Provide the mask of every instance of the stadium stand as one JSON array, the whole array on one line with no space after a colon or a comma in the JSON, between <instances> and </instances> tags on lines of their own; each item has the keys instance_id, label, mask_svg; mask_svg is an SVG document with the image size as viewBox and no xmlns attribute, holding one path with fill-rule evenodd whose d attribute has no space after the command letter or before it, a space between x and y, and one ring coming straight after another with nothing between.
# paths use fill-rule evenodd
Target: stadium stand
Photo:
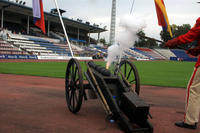
<instances>
[{"instance_id":1,"label":"stadium stand","mask_svg":"<svg viewBox=\"0 0 200 133\"><path fill-rule=\"evenodd\" d=\"M142 54L146 56L151 60L154 60L154 57L153 57L147 53L143 51L138 48L134 48L135 52L136 50L137 52Z\"/></svg>"},{"instance_id":2,"label":"stadium stand","mask_svg":"<svg viewBox=\"0 0 200 133\"><path fill-rule=\"evenodd\" d=\"M0 18L1 24L0 32L3 29L6 29L10 31L9 33L10 37L6 36L8 35L4 33L2 37L0 33L1 39L7 41L4 45L0 45L0 52L2 59L6 59L7 55L15 55L13 54L27 55L43 56L68 56L66 59L71 58L71 54L67 44L66 46L66 41L65 37L63 33L63 29L61 25L57 14L50 12L44 12L46 32L44 35L39 28L33 23L34 19L32 15L32 7L27 6L19 4L16 1L2 0L0 2L1 13L2 17ZM67 17L62 17L69 39L71 42L71 44L74 55L78 56L82 56L89 55L91 51L82 51L84 50L78 46L86 46L92 43L96 44L97 40L90 37L90 34L98 34L100 37L100 33L107 31L107 30L96 25L91 24L87 21L85 22L79 19L75 20Z\"/></svg>"},{"instance_id":3,"label":"stadium stand","mask_svg":"<svg viewBox=\"0 0 200 133\"><path fill-rule=\"evenodd\" d=\"M123 52L125 53L123 54L129 58L133 59L137 59L137 56L133 54L127 50L128 51Z\"/></svg>"},{"instance_id":4,"label":"stadium stand","mask_svg":"<svg viewBox=\"0 0 200 133\"><path fill-rule=\"evenodd\" d=\"M176 55L168 49L154 49L154 50L163 56L167 59L170 59L170 57L176 57Z\"/></svg>"},{"instance_id":5,"label":"stadium stand","mask_svg":"<svg viewBox=\"0 0 200 133\"><path fill-rule=\"evenodd\" d=\"M141 60L139 59L144 59L145 60L150 59L148 57L139 52L135 51L135 49L133 48L129 48L131 49L125 50L127 51L129 56L132 55L133 58L137 59Z\"/></svg>"},{"instance_id":6,"label":"stadium stand","mask_svg":"<svg viewBox=\"0 0 200 133\"><path fill-rule=\"evenodd\" d=\"M94 44L90 44L90 46L88 46L90 47L84 46L81 47L85 50L83 51L90 51L86 53L90 54L91 57L92 55L93 59L100 59L108 57L107 56L107 47L104 47L104 46L100 44L96 45Z\"/></svg>"},{"instance_id":7,"label":"stadium stand","mask_svg":"<svg viewBox=\"0 0 200 133\"><path fill-rule=\"evenodd\" d=\"M177 59L177 60L186 61L197 61L197 58L189 56L185 51L186 50L176 49L172 49L171 51L176 55Z\"/></svg>"},{"instance_id":8,"label":"stadium stand","mask_svg":"<svg viewBox=\"0 0 200 133\"><path fill-rule=\"evenodd\" d=\"M148 59L152 59L150 60L155 59L153 57L146 53L142 51L137 48L129 48L132 50L140 54L141 58ZM141 55L142 55L142 56L141 57Z\"/></svg>"},{"instance_id":9,"label":"stadium stand","mask_svg":"<svg viewBox=\"0 0 200 133\"><path fill-rule=\"evenodd\" d=\"M10 34L10 38L7 41L11 43L14 46L24 51L25 51L31 55L38 55L42 56L46 55L51 56L71 56L68 46L63 44L58 44L59 40L48 38L44 38L31 36L19 35L14 34ZM75 52L82 50L82 49L77 50L75 46L73 48L74 53Z\"/></svg>"},{"instance_id":10,"label":"stadium stand","mask_svg":"<svg viewBox=\"0 0 200 133\"><path fill-rule=\"evenodd\" d=\"M184 50L176 49L172 49L171 51L177 56L175 57L182 58L190 58L185 52Z\"/></svg>"},{"instance_id":11,"label":"stadium stand","mask_svg":"<svg viewBox=\"0 0 200 133\"><path fill-rule=\"evenodd\" d=\"M106 54L107 53L107 49L104 48L99 46L95 46L94 49L102 53Z\"/></svg>"},{"instance_id":12,"label":"stadium stand","mask_svg":"<svg viewBox=\"0 0 200 133\"><path fill-rule=\"evenodd\" d=\"M139 49L141 51L142 51L148 55L151 55L149 56L156 60L162 60L166 58L164 57L157 52L151 49L147 48L136 48Z\"/></svg>"},{"instance_id":13,"label":"stadium stand","mask_svg":"<svg viewBox=\"0 0 200 133\"><path fill-rule=\"evenodd\" d=\"M42 57L48 56L48 59L57 59L55 58L61 59L61 57L71 57L70 50L66 42L62 27L58 18L57 14L50 12L44 12L45 19L46 33L48 34L43 34L40 29L35 26L33 22L32 10L32 8L25 5L20 5L14 1L5 0L1 0L0 5L2 17L0 19L1 23L0 34L0 60L2 56L3 57L13 55L11 58L16 58L13 56L22 56L22 58L40 59L38 57L44 56ZM74 20L63 16L63 21L71 44L74 55L86 57L87 56L98 58L103 58L107 57L107 48L101 47L97 45L99 41L90 37L90 34L95 33L99 36L101 32L105 32L107 30L105 28L101 28L95 24L90 24L90 22L84 22L80 19ZM196 58L188 55L182 50L178 50L160 49L138 48L133 47L123 52L123 57L127 58L132 58L138 60L156 60L171 59L178 60L178 59L190 61L196 60ZM87 47L91 44L96 44L92 47Z\"/></svg>"},{"instance_id":14,"label":"stadium stand","mask_svg":"<svg viewBox=\"0 0 200 133\"><path fill-rule=\"evenodd\" d=\"M58 39L62 42L66 41L65 40L62 34L61 36L59 33L55 33L52 31L50 31L51 38L52 37Z\"/></svg>"},{"instance_id":15,"label":"stadium stand","mask_svg":"<svg viewBox=\"0 0 200 133\"><path fill-rule=\"evenodd\" d=\"M12 45L12 44L2 40L0 40L0 53L1 55L5 54L14 55L28 55L28 53L24 51L19 48Z\"/></svg>"}]
</instances>

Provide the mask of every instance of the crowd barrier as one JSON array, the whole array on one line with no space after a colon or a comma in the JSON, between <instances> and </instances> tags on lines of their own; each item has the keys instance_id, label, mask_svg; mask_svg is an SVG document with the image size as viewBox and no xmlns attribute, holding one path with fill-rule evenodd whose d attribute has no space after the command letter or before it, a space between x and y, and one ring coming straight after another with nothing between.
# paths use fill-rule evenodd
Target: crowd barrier
<instances>
[{"instance_id":1,"label":"crowd barrier","mask_svg":"<svg viewBox=\"0 0 200 133\"><path fill-rule=\"evenodd\" d=\"M45 60L45 59L49 60L53 59L51 60L68 60L72 58L71 56L44 56L30 55L0 55L0 59L40 59ZM73 57L79 60L92 60L92 57Z\"/></svg>"},{"instance_id":2,"label":"crowd barrier","mask_svg":"<svg viewBox=\"0 0 200 133\"><path fill-rule=\"evenodd\" d=\"M175 61L187 61L196 62L197 60L197 58L180 58L174 57L170 57L170 60Z\"/></svg>"},{"instance_id":3,"label":"crowd barrier","mask_svg":"<svg viewBox=\"0 0 200 133\"><path fill-rule=\"evenodd\" d=\"M39 58L35 55L0 55L0 59L37 59Z\"/></svg>"}]
</instances>

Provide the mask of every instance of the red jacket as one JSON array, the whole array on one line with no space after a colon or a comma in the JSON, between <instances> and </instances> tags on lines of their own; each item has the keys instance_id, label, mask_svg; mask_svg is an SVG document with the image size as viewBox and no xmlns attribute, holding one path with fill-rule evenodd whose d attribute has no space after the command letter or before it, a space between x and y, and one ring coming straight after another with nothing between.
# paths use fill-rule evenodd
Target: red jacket
<instances>
[{"instance_id":1,"label":"red jacket","mask_svg":"<svg viewBox=\"0 0 200 133\"><path fill-rule=\"evenodd\" d=\"M197 40L198 44L197 48L198 47L200 47L200 19L199 17L196 21L196 22L195 26L191 29L185 34L178 37L178 40L183 44L190 43L196 40ZM198 60L195 66L196 67L200 66L200 57L199 55Z\"/></svg>"}]
</instances>

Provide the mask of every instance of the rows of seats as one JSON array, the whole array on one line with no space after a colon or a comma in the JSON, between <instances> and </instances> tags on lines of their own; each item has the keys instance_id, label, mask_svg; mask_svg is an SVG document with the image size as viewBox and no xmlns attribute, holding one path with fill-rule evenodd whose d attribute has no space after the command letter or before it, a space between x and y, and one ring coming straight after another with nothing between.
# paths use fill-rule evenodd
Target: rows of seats
<instances>
[{"instance_id":1,"label":"rows of seats","mask_svg":"<svg viewBox=\"0 0 200 133\"><path fill-rule=\"evenodd\" d=\"M185 58L183 57L185 56L181 55L177 57L176 54L168 49L156 49L152 50L154 49L144 48L137 48L139 47L135 48L133 47L125 51L125 55L129 57L129 58L131 57L137 59L142 59L155 60L159 60L170 59L170 57L173 57L182 58L180 57ZM188 54L187 57L188 59Z\"/></svg>"},{"instance_id":2,"label":"rows of seats","mask_svg":"<svg viewBox=\"0 0 200 133\"><path fill-rule=\"evenodd\" d=\"M137 48L129 48L132 50L138 53L139 53L145 57L145 59L155 59L150 55L148 54L143 51L142 51Z\"/></svg>"},{"instance_id":3,"label":"rows of seats","mask_svg":"<svg viewBox=\"0 0 200 133\"><path fill-rule=\"evenodd\" d=\"M171 51L169 50L171 49L153 49L168 59L170 59L170 57L176 57L176 55Z\"/></svg>"},{"instance_id":4,"label":"rows of seats","mask_svg":"<svg viewBox=\"0 0 200 133\"><path fill-rule=\"evenodd\" d=\"M58 40L49 38L49 39L38 37L28 36L24 36L16 35L12 34L8 40L8 41L13 43L13 45L21 49L22 49L30 54L37 55L52 55L56 56L63 55L69 56L70 54L70 52L68 46L63 44L56 44L57 41Z\"/></svg>"},{"instance_id":5,"label":"rows of seats","mask_svg":"<svg viewBox=\"0 0 200 133\"><path fill-rule=\"evenodd\" d=\"M129 56L130 54L133 58L138 59L136 58L146 59L150 59L148 57L139 52L135 51L135 49L133 48L129 48L131 49L126 50L128 53Z\"/></svg>"},{"instance_id":6,"label":"rows of seats","mask_svg":"<svg viewBox=\"0 0 200 133\"><path fill-rule=\"evenodd\" d=\"M170 50L177 56L175 57L182 58L191 58L187 55L189 54L185 54L187 53L183 50L175 49Z\"/></svg>"},{"instance_id":7,"label":"rows of seats","mask_svg":"<svg viewBox=\"0 0 200 133\"><path fill-rule=\"evenodd\" d=\"M161 59L161 60L166 58L157 52L151 49L147 48L136 48L139 49L141 51L142 51L149 55L155 59Z\"/></svg>"},{"instance_id":8,"label":"rows of seats","mask_svg":"<svg viewBox=\"0 0 200 133\"><path fill-rule=\"evenodd\" d=\"M124 51L124 55L128 57L128 58L137 59L137 56L127 50L128 51Z\"/></svg>"},{"instance_id":9,"label":"rows of seats","mask_svg":"<svg viewBox=\"0 0 200 133\"><path fill-rule=\"evenodd\" d=\"M102 52L103 53L107 53L107 49L103 48L104 47L95 46L94 48L98 51Z\"/></svg>"},{"instance_id":10,"label":"rows of seats","mask_svg":"<svg viewBox=\"0 0 200 133\"><path fill-rule=\"evenodd\" d=\"M124 53L129 57L130 57L130 56L136 59L140 58L143 59L156 60L160 59L164 60L163 59L175 60L192 61L196 61L197 59L197 58L187 54L185 50L177 49L156 49L152 50L154 49L144 48L131 48Z\"/></svg>"},{"instance_id":11,"label":"rows of seats","mask_svg":"<svg viewBox=\"0 0 200 133\"><path fill-rule=\"evenodd\" d=\"M71 56L70 50L68 45L66 44L61 44L60 45L59 40L50 38L42 37L37 37L24 35L10 34L8 39L6 40L8 41L1 41L0 39L0 54L8 54L27 55L54 56ZM157 59L155 60L162 59L171 59L171 57L173 57L183 59L193 59L193 57L189 56L184 50L174 49L176 50L163 49L159 49L139 48L135 48L133 47L123 52L125 53L122 53L129 58L140 59L145 59L152 60ZM72 48L72 50L76 55L80 55L85 56L82 54L93 55L91 56L101 53L105 54L103 56L105 57L107 53L107 49L98 46L94 46L92 50L87 47L87 49L83 49L71 44Z\"/></svg>"},{"instance_id":12,"label":"rows of seats","mask_svg":"<svg viewBox=\"0 0 200 133\"><path fill-rule=\"evenodd\" d=\"M186 52L185 50L177 49L172 49L171 51L174 53L179 60L190 61L195 61L198 59L195 57L189 56Z\"/></svg>"},{"instance_id":13,"label":"rows of seats","mask_svg":"<svg viewBox=\"0 0 200 133\"><path fill-rule=\"evenodd\" d=\"M5 41L0 40L0 52L1 56L2 54L17 55L27 55L28 53L19 48L12 45L12 44Z\"/></svg>"}]
</instances>

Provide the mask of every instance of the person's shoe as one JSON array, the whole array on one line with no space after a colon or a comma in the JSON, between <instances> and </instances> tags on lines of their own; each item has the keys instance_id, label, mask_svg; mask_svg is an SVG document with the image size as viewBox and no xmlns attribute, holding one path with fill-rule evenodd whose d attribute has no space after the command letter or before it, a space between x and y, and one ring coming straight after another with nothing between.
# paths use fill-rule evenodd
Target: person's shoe
<instances>
[{"instance_id":1,"label":"person's shoe","mask_svg":"<svg viewBox=\"0 0 200 133\"><path fill-rule=\"evenodd\" d=\"M195 125L190 125L185 123L181 121L182 122L176 122L175 125L182 128L195 129L197 128L197 123L193 124Z\"/></svg>"}]
</instances>

